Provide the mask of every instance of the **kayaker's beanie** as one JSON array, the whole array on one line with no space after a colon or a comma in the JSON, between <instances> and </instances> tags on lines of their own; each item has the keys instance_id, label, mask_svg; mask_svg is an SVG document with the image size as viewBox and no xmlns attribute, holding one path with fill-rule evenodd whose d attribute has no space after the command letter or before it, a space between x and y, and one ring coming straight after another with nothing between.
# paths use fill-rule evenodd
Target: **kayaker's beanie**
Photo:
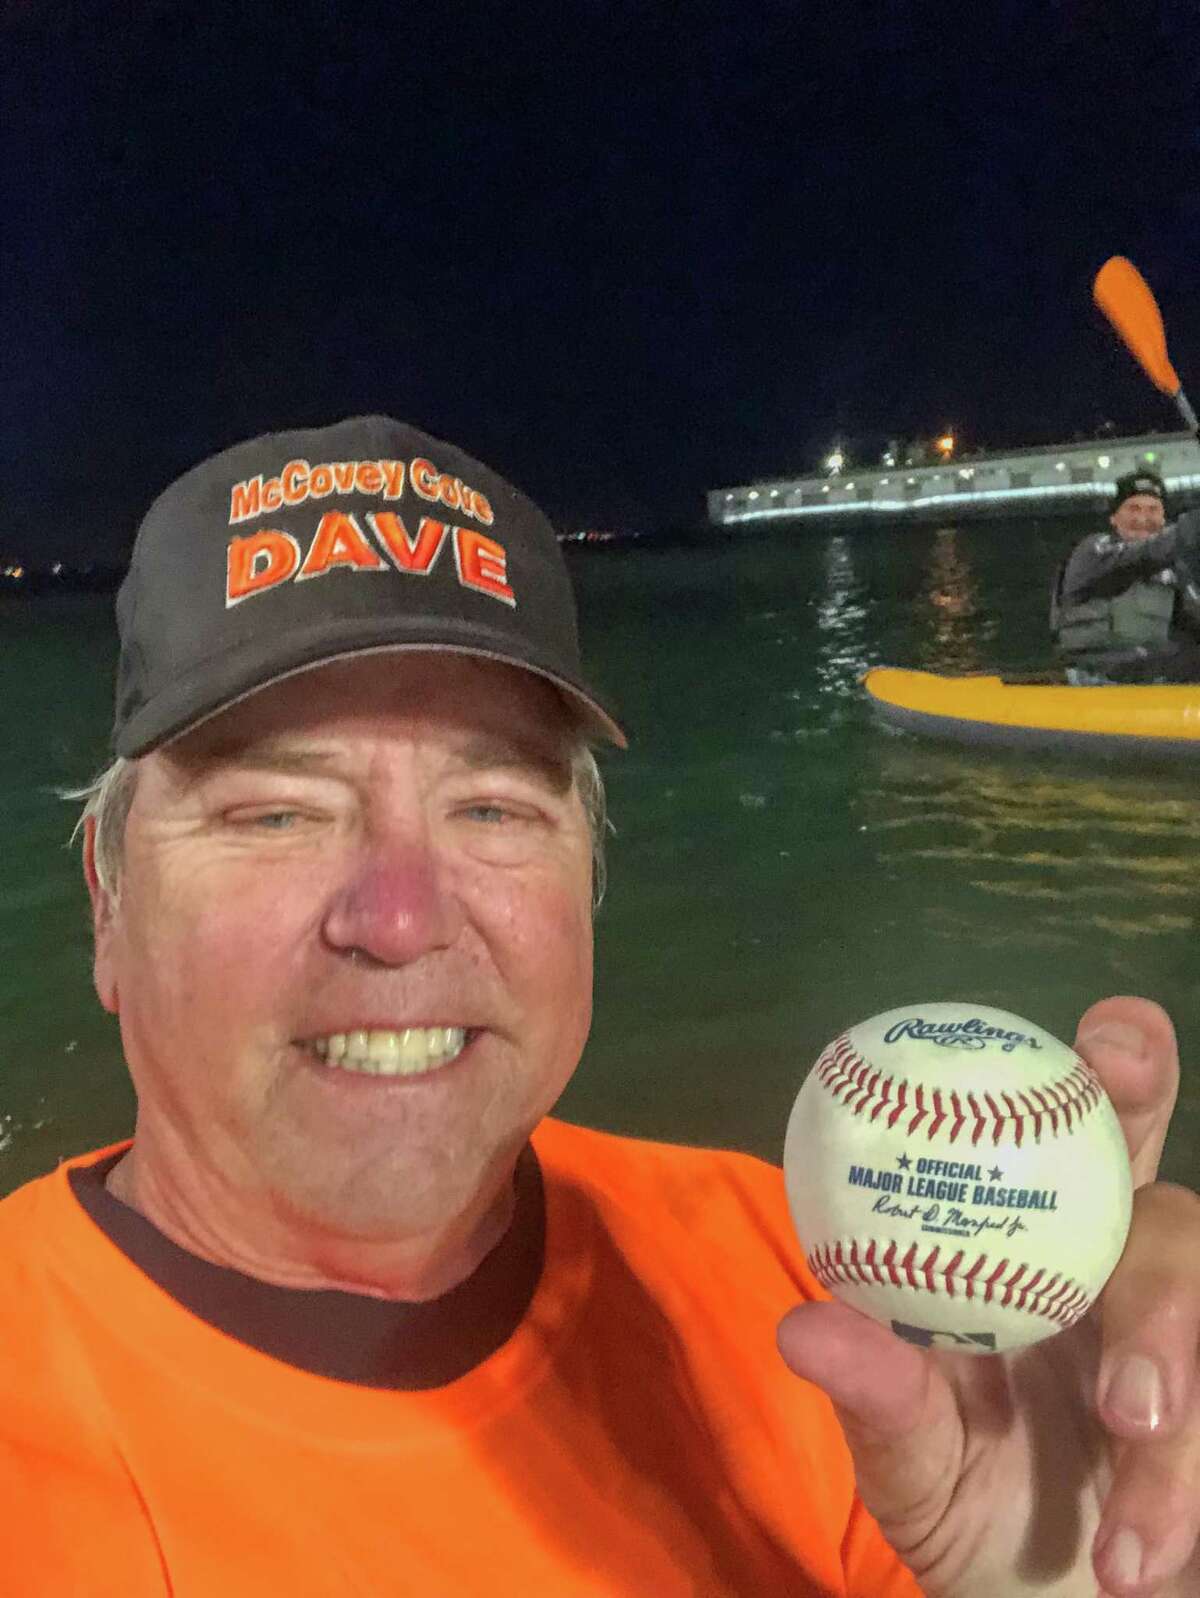
<instances>
[{"instance_id":1,"label":"kayaker's beanie","mask_svg":"<svg viewBox=\"0 0 1200 1598\"><path fill-rule=\"evenodd\" d=\"M557 536L541 510L494 472L451 445L385 416L354 417L325 428L264 435L233 447L195 466L158 496L138 530L129 570L116 600L120 645L113 744L120 756L139 757L269 684L331 660L367 652L440 649L508 662L549 679L578 713L589 735L625 747L624 731L583 678L573 593Z\"/></svg>"},{"instance_id":2,"label":"kayaker's beanie","mask_svg":"<svg viewBox=\"0 0 1200 1598\"><path fill-rule=\"evenodd\" d=\"M1157 498L1166 506L1166 489L1163 479L1156 473L1146 468L1122 476L1117 480L1110 513L1115 513L1126 500L1137 495L1151 495Z\"/></svg>"}]
</instances>

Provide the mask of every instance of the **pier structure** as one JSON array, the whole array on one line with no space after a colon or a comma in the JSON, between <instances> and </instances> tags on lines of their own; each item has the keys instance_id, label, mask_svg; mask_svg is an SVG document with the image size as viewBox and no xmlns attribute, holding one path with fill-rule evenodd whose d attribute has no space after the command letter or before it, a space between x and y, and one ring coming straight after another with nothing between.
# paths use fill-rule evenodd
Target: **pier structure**
<instances>
[{"instance_id":1,"label":"pier structure","mask_svg":"<svg viewBox=\"0 0 1200 1598\"><path fill-rule=\"evenodd\" d=\"M709 525L749 532L777 524L823 519L876 521L932 520L1105 512L1118 477L1143 467L1154 470L1165 480L1172 513L1200 502L1200 443L1191 432L1176 431L972 455L921 466L848 467L838 473L762 480L743 486L710 490L706 496Z\"/></svg>"}]
</instances>

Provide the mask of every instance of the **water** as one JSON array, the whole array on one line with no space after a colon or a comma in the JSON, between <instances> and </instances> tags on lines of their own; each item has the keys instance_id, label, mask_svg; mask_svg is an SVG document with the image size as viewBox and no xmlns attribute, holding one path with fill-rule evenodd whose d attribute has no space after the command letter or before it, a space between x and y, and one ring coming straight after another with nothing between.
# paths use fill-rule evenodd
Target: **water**
<instances>
[{"instance_id":1,"label":"water","mask_svg":"<svg viewBox=\"0 0 1200 1598\"><path fill-rule=\"evenodd\" d=\"M570 1119L672 1140L722 1143L778 1159L790 1101L812 1059L839 1028L886 1007L963 996L1017 1011L1068 1037L1086 1005L1109 992L1140 992L1168 1006L1185 1050L1184 1087L1165 1162L1167 1175L1194 1183L1200 1160L1200 1065L1200 1013L1195 948L1200 830L1200 768L1105 763L940 746L878 729L862 703L858 675L882 661L947 669L1044 664L1048 574L1081 529L1059 521L841 533L811 531L649 553L611 549L571 552L591 675L619 704L634 737L631 752L604 759L617 835L610 843L610 890L597 924L597 1016L585 1059L560 1108ZM87 777L105 754L114 652L109 599L79 598L0 603L0 803L8 844L0 894L0 1191L130 1130L133 1109L115 1027L90 993L88 914L75 855L64 847L71 816L49 790Z\"/></svg>"}]
</instances>

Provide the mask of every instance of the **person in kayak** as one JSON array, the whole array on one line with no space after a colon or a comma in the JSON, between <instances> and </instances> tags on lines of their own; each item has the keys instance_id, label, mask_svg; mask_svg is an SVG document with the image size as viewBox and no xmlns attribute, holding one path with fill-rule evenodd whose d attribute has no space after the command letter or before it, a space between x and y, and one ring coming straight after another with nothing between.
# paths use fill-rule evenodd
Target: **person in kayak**
<instances>
[{"instance_id":1,"label":"person in kayak","mask_svg":"<svg viewBox=\"0 0 1200 1598\"><path fill-rule=\"evenodd\" d=\"M1200 511L1191 511L1167 526L1165 484L1156 472L1140 470L1119 478L1110 513L1110 530L1089 535L1077 545L1056 579L1051 621L1057 647L1069 666L1089 680L1140 682L1200 680Z\"/></svg>"},{"instance_id":2,"label":"person in kayak","mask_svg":"<svg viewBox=\"0 0 1200 1598\"><path fill-rule=\"evenodd\" d=\"M1076 1042L1121 1113L1139 1192L1127 1249L1099 1304L1075 1327L1009 1361L918 1347L834 1301L815 1282L789 1218L781 1169L738 1152L687 1147L576 1127L548 1113L577 1070L589 1029L603 792L591 746L626 738L582 674L570 580L551 525L527 498L459 449L384 417L253 439L199 465L161 495L142 524L117 604L120 644L113 762L89 792L83 833L99 1000L117 1016L137 1101L133 1139L75 1156L0 1202L0 1592L13 1598L324 1598L830 1595L845 1598L1093 1597L1180 1598L1195 1591L1200 1455L1200 1196L1154 1179L1180 1080L1172 1025L1149 1001L1114 997L1088 1009ZM989 1293L1002 1268L952 1238L938 1268L964 1292ZM1034 1273L1018 1289L1029 1312L1050 1316L1066 1284ZM749 1091L763 1061L729 1060Z\"/></svg>"}]
</instances>

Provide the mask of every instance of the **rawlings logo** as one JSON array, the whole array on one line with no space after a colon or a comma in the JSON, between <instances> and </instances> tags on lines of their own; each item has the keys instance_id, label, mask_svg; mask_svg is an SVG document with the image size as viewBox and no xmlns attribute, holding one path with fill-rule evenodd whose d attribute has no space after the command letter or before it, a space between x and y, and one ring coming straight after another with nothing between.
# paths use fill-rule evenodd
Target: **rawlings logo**
<instances>
[{"instance_id":1,"label":"rawlings logo","mask_svg":"<svg viewBox=\"0 0 1200 1598\"><path fill-rule=\"evenodd\" d=\"M932 1042L942 1047L975 1050L983 1049L990 1043L999 1043L1003 1053L1011 1053L1022 1045L1039 1052L1044 1045L1031 1035L990 1026L976 1017L950 1022L932 1022L915 1015L892 1025L884 1035L883 1041L890 1044L908 1038Z\"/></svg>"}]
</instances>

